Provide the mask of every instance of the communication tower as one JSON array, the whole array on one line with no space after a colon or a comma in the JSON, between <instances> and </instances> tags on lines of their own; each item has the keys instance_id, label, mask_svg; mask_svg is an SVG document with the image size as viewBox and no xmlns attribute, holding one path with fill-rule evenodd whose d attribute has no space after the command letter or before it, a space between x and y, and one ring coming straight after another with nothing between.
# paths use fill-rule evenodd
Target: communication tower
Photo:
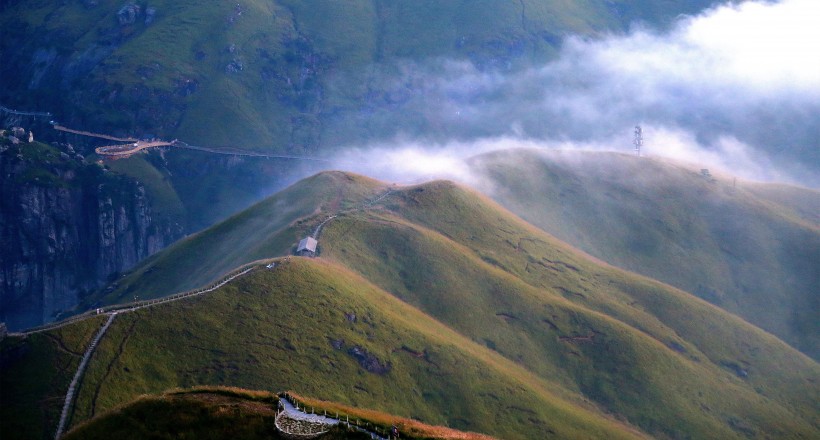
<instances>
[{"instance_id":1,"label":"communication tower","mask_svg":"<svg viewBox=\"0 0 820 440\"><path fill-rule=\"evenodd\" d=\"M634 135L634 140L633 140L635 155L639 157L641 156L641 148L643 144L643 139L641 126L637 125L639 126L635 126Z\"/></svg>"}]
</instances>

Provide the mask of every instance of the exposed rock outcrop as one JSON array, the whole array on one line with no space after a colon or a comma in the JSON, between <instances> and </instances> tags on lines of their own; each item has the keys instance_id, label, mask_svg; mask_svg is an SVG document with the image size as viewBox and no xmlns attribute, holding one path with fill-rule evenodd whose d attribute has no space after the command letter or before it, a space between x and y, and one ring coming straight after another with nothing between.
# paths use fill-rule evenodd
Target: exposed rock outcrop
<instances>
[{"instance_id":1,"label":"exposed rock outcrop","mask_svg":"<svg viewBox=\"0 0 820 440\"><path fill-rule=\"evenodd\" d=\"M156 13L157 11L155 7L147 7L145 11L146 16L144 21L145 25L150 25L155 19Z\"/></svg>"},{"instance_id":2,"label":"exposed rock outcrop","mask_svg":"<svg viewBox=\"0 0 820 440\"><path fill-rule=\"evenodd\" d=\"M392 370L392 364L388 361L383 361L373 354L364 348L359 346L353 346L348 350L348 354L356 360L362 368L371 373L379 375L384 375L388 373Z\"/></svg>"},{"instance_id":3,"label":"exposed rock outcrop","mask_svg":"<svg viewBox=\"0 0 820 440\"><path fill-rule=\"evenodd\" d=\"M84 293L96 289L110 277L133 266L142 259L160 250L182 234L181 227L155 219L143 187L134 180L108 172L96 164L88 164L44 144L33 143L10 146L0 156L0 246L4 250L0 255L0 321L5 321L11 330L17 330L53 320L58 313L76 306Z\"/></svg>"},{"instance_id":4,"label":"exposed rock outcrop","mask_svg":"<svg viewBox=\"0 0 820 440\"><path fill-rule=\"evenodd\" d=\"M118 21L121 26L129 25L135 23L141 12L141 7L133 3L127 3L118 10L117 17Z\"/></svg>"}]
</instances>

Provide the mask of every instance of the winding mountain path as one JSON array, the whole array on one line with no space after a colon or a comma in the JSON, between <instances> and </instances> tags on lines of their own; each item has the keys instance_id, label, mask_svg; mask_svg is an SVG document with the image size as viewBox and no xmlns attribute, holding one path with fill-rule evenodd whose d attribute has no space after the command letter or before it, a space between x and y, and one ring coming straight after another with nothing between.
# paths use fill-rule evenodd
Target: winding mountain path
<instances>
[{"instance_id":1,"label":"winding mountain path","mask_svg":"<svg viewBox=\"0 0 820 440\"><path fill-rule=\"evenodd\" d=\"M10 332L9 336L24 336L56 329L100 314L108 314L125 313L157 305L171 302L194 296L201 295L215 290L223 286L234 279L247 273L257 267L256 263L248 267L244 268L240 271L229 275L208 287L179 293L159 298L112 306L86 312L82 314L71 317L64 320L36 327L20 332Z\"/></svg>"},{"instance_id":2,"label":"winding mountain path","mask_svg":"<svg viewBox=\"0 0 820 440\"><path fill-rule=\"evenodd\" d=\"M326 223L327 223L331 220L337 217L337 215L333 215L328 217L319 224L315 229L312 235L313 238L318 240L320 234L322 229Z\"/></svg>"},{"instance_id":3,"label":"winding mountain path","mask_svg":"<svg viewBox=\"0 0 820 440\"><path fill-rule=\"evenodd\" d=\"M119 142L135 142L139 140L131 137L122 138L120 137L116 137L105 134L91 132L72 129L70 128L54 124L56 125L51 126L56 130L70 133L88 137L92 137L104 139Z\"/></svg>"},{"instance_id":4,"label":"winding mountain path","mask_svg":"<svg viewBox=\"0 0 820 440\"><path fill-rule=\"evenodd\" d=\"M132 144L103 146L95 149L95 153L105 156L119 156L126 157L148 148L167 146L170 146L174 144L173 142L161 141L138 141Z\"/></svg>"},{"instance_id":5,"label":"winding mountain path","mask_svg":"<svg viewBox=\"0 0 820 440\"><path fill-rule=\"evenodd\" d=\"M0 106L0 111L11 114L24 116L45 117L50 117L53 115L49 112L24 111L15 110L1 105Z\"/></svg>"},{"instance_id":6,"label":"winding mountain path","mask_svg":"<svg viewBox=\"0 0 820 440\"><path fill-rule=\"evenodd\" d=\"M102 156L113 157L126 157L148 148L168 146L217 154L237 156L298 160L327 162L331 162L335 160L320 157L266 153L234 148L229 146L220 148L191 145L185 142L177 140L171 141L156 140L152 141L144 141L131 137L117 137L101 133L92 132L69 128L52 122L52 126L55 130L88 137L93 137L118 142L125 142L129 144L103 146L95 149L96 153ZM43 117L52 117L52 112L20 111L0 105L0 112L24 116Z\"/></svg>"},{"instance_id":7,"label":"winding mountain path","mask_svg":"<svg viewBox=\"0 0 820 440\"><path fill-rule=\"evenodd\" d=\"M130 312L211 292L225 285L231 281L261 266L264 262L256 261L243 266L207 287L184 292L165 297L98 309L58 322L34 328L23 332L10 334L20 336L29 335L59 328L93 316L103 314L108 315L108 319L87 348L67 391L59 423L55 435L55 440L59 440L64 431L77 387L81 380L88 363L95 349L117 315ZM308 439L322 434L335 424L344 423L352 428L370 435L371 439L388 440L378 434L358 426L351 426L348 422L321 415L305 413L286 399L282 399L284 411L276 418L277 428L287 433L289 429L303 429L310 430L311 434L290 433L296 438ZM390 187L387 191L347 211L360 211L371 207L388 196L394 191ZM324 219L314 230L313 236L318 237L324 225L339 215L335 214ZM276 264L267 264L268 269L274 268Z\"/></svg>"},{"instance_id":8,"label":"winding mountain path","mask_svg":"<svg viewBox=\"0 0 820 440\"><path fill-rule=\"evenodd\" d=\"M337 214L330 215L318 224L314 230L312 237L318 241L323 228L327 223L336 218L341 214L351 212L361 211L371 207L391 194L394 190L392 185L387 191L372 199L365 201L361 205L344 210L336 210Z\"/></svg>"},{"instance_id":9,"label":"winding mountain path","mask_svg":"<svg viewBox=\"0 0 820 440\"><path fill-rule=\"evenodd\" d=\"M87 348L76 371L67 391L61 415L55 435L55 440L59 440L65 428L68 416L73 400L75 392L93 352L118 313L115 312L110 314L108 319L94 338L91 343Z\"/></svg>"},{"instance_id":10,"label":"winding mountain path","mask_svg":"<svg viewBox=\"0 0 820 440\"><path fill-rule=\"evenodd\" d=\"M115 309L107 311L108 319L89 345L84 354L67 391L61 415L55 435L55 440L59 440L64 432L77 387L81 380L92 354L117 315L131 312L156 305L180 300L213 291L223 286L234 279L247 273L258 266L253 265L233 274L208 288L191 291L158 299L134 303ZM61 327L88 317L88 315L82 315L79 317L43 328L21 333L27 335Z\"/></svg>"}]
</instances>

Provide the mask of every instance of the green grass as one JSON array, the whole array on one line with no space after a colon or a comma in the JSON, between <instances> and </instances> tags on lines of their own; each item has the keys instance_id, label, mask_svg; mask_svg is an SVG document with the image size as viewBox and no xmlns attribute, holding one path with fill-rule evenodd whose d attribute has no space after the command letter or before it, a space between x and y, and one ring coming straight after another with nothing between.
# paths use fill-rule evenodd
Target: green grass
<instances>
[{"instance_id":1,"label":"green grass","mask_svg":"<svg viewBox=\"0 0 820 440\"><path fill-rule=\"evenodd\" d=\"M377 407L387 412L424 421L491 433L506 438L527 438L526 433L539 427L552 429L559 437L629 437L622 426L581 403L553 396L550 386L515 364L470 341L340 267L320 261L293 259L272 271L261 269L207 296L120 316L114 321L86 374L85 383L94 385L80 389L73 424L146 393L151 393L177 386L226 385L272 390L288 389L355 406ZM354 346L362 347L392 367L386 375L365 372L347 351ZM402 346L426 353L424 359L408 354ZM334 348L330 340L344 340L343 350ZM345 313L357 315L354 324L345 318ZM525 414L515 407L529 408Z\"/></svg>"},{"instance_id":2,"label":"green grass","mask_svg":"<svg viewBox=\"0 0 820 440\"><path fill-rule=\"evenodd\" d=\"M145 395L79 425L66 435L66 439L150 438L170 438L221 439L230 438L253 439L283 439L275 427L275 418L279 397L273 393L230 387L211 386L175 390L153 395ZM401 438L418 439L460 439L491 440L491 438L477 434L465 433L448 428L426 425L416 421L400 418L379 412L342 406L329 402L300 398L318 404L323 404L335 409L341 408L359 417L358 421L360 426L368 425L372 431L376 420L402 423ZM339 425L318 438L324 440L347 439L367 439L368 435ZM391 425L384 426L376 422L379 427L389 429Z\"/></svg>"},{"instance_id":3,"label":"green grass","mask_svg":"<svg viewBox=\"0 0 820 440\"><path fill-rule=\"evenodd\" d=\"M721 307L776 335L816 359L819 353L820 315L813 299L820 279L820 226L816 213L820 198L816 191L785 186L752 183L720 175L713 181L703 178L695 167L649 158L637 159L631 156L603 153L513 151L474 158L474 167L489 178L495 189L492 197L528 221L572 245L608 262L671 284Z\"/></svg>"},{"instance_id":4,"label":"green grass","mask_svg":"<svg viewBox=\"0 0 820 440\"><path fill-rule=\"evenodd\" d=\"M108 164L112 171L132 178L142 183L145 187L154 212L176 222L183 222L185 214L184 206L173 186L167 173L163 173L145 158L145 154L112 161Z\"/></svg>"},{"instance_id":5,"label":"green grass","mask_svg":"<svg viewBox=\"0 0 820 440\"><path fill-rule=\"evenodd\" d=\"M47 333L36 334L25 338L8 337L0 342L0 412L0 424L3 428L3 440L20 439L38 439L53 438L63 405L66 391L80 361L82 354L102 323L102 318L94 318Z\"/></svg>"},{"instance_id":6,"label":"green grass","mask_svg":"<svg viewBox=\"0 0 820 440\"><path fill-rule=\"evenodd\" d=\"M775 337L683 291L599 262L514 216L484 196L447 181L400 188L368 210L348 209L385 191L386 185L360 176L333 172L318 174L236 216L159 253L128 276L108 302L138 294L142 299L200 284L244 262L284 253L328 214L340 213L322 232L319 259L290 258L272 270L258 269L211 294L119 316L98 348L79 392L72 425L145 394L198 385L224 385L266 390L289 390L350 406L376 408L390 414L508 438L532 438L533 431L561 438L654 436L676 438L815 437L820 429L816 421L819 366ZM356 346L373 355L386 374L366 371L348 351Z\"/></svg>"},{"instance_id":7,"label":"green grass","mask_svg":"<svg viewBox=\"0 0 820 440\"><path fill-rule=\"evenodd\" d=\"M155 298L205 285L239 266L256 260L289 254L300 239L309 234L322 218L315 215L322 210L342 209L373 196L383 188L383 184L360 176L351 176L340 173L322 173L294 185L213 227L179 241L161 253L144 261L124 278L118 281L118 288L102 297L95 295L85 300L88 305L102 300L106 305L131 300L135 294L141 299Z\"/></svg>"},{"instance_id":8,"label":"green grass","mask_svg":"<svg viewBox=\"0 0 820 440\"><path fill-rule=\"evenodd\" d=\"M275 427L275 404L262 403L240 396L227 396L223 393L206 393L167 394L156 396L144 396L75 428L64 437L68 439L107 439L111 438L126 439L161 438L188 439L221 439L230 438L253 439L282 439Z\"/></svg>"},{"instance_id":9,"label":"green grass","mask_svg":"<svg viewBox=\"0 0 820 440\"><path fill-rule=\"evenodd\" d=\"M477 195L443 182L409 189L385 202L388 209L414 221L415 225L385 212L362 218L344 218L329 224L324 234L323 255L358 271L382 287L463 333L546 378L561 378L569 389L574 389L653 434L681 436L735 435L725 421L726 413L743 420L751 417L746 408L768 413L763 431L784 433L794 429L815 429L785 421L789 412L808 421L818 393L803 394L801 390L810 386L817 365L774 338L741 321L682 292L609 268L598 266L571 249L499 209ZM738 363L757 373L746 380L726 381L726 363ZM556 338L595 335L594 342L567 343ZM725 403L721 396L729 392L744 404ZM698 402L712 409L703 411Z\"/></svg>"},{"instance_id":10,"label":"green grass","mask_svg":"<svg viewBox=\"0 0 820 440\"><path fill-rule=\"evenodd\" d=\"M61 176L67 173L72 173L81 167L76 162L60 158L60 151L52 146L38 142L32 143L21 143L17 145L8 145L7 150L2 153L4 160L17 165L14 169L14 176L8 181L17 185L33 185L43 187L69 187L77 185Z\"/></svg>"},{"instance_id":11,"label":"green grass","mask_svg":"<svg viewBox=\"0 0 820 440\"><path fill-rule=\"evenodd\" d=\"M0 24L5 32L3 51L23 65L40 49L53 49L62 56L53 66L26 66L9 74L5 99L13 99L22 106L47 103L63 113L58 117L104 132L152 133L197 143L294 152L334 140L335 129L357 121L361 104L385 91L372 89L371 72L398 61L422 61L439 58L468 59L483 65L525 65L546 60L556 54L563 36L571 33L589 36L624 29L635 19L663 26L681 13L693 13L712 3L702 0L652 2L641 0L612 2L603 0L565 1L480 1L356 0L344 1L242 0L222 2L156 0L146 4L158 10L153 23L145 26L143 13L133 25L119 26L115 14L124 3L112 0L100 0L96 6L52 0L13 3L0 10ZM41 71L45 73L37 88L29 87L32 76ZM230 73L225 68L234 61L242 63L242 71ZM63 84L63 68L72 75L70 84ZM192 94L183 90L192 82L197 85Z\"/></svg>"}]
</instances>

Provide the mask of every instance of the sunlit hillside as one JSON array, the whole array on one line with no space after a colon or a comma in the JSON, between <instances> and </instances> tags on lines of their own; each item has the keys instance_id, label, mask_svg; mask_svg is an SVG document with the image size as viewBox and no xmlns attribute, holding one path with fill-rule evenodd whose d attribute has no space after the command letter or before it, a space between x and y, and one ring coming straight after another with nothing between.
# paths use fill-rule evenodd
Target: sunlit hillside
<instances>
[{"instance_id":1,"label":"sunlit hillside","mask_svg":"<svg viewBox=\"0 0 820 440\"><path fill-rule=\"evenodd\" d=\"M147 393L197 385L223 385L272 390L288 389L320 398L505 438L533 438L533 432L556 438L675 437L718 438L816 436L818 428L813 420L818 393L814 379L820 372L818 364L767 333L683 291L597 261L518 218L484 196L450 182L438 181L410 187L394 187L355 175L334 172L317 175L252 208L157 255L124 279L107 300L141 298L185 288L193 279L206 280L265 253L290 252L298 239L322 225L317 258L291 257L259 263L255 269L211 293L122 314L114 319L88 367L71 416L72 425ZM2 384L12 398L3 402L3 421L50 427L58 401L45 412L35 404L65 391L66 375L57 365L77 362L59 347L88 340L95 321L83 321L48 333L4 340L4 378L24 377ZM276 217L277 202L300 193L304 214ZM64 360L36 371L27 367L48 358ZM31 388L23 385L32 381L47 385Z\"/></svg>"},{"instance_id":2,"label":"sunlit hillside","mask_svg":"<svg viewBox=\"0 0 820 440\"><path fill-rule=\"evenodd\" d=\"M561 239L611 264L652 277L680 288L735 314L778 336L816 359L820 354L820 310L817 306L817 287L820 281L820 193L814 190L786 185L754 183L712 170L706 177L699 167L658 158L637 158L626 154L560 151L514 150L479 156L471 161L476 172L487 177L493 198L526 220Z\"/></svg>"}]
</instances>

